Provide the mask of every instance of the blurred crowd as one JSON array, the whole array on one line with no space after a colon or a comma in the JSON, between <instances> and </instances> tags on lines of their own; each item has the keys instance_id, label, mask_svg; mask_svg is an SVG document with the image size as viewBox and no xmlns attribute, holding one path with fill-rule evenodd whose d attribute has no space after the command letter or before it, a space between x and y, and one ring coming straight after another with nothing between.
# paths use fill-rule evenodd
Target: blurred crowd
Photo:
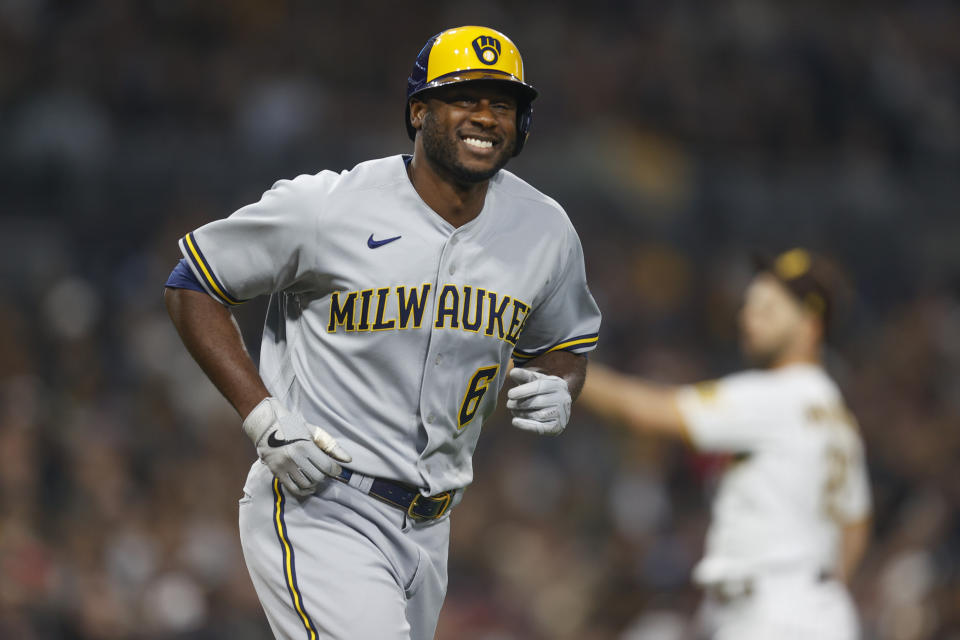
<instances>
[{"instance_id":1,"label":"blurred crowd","mask_svg":"<svg viewBox=\"0 0 960 640\"><path fill-rule=\"evenodd\" d=\"M178 258L177 237L258 197L274 180L409 150L401 119L405 77L426 38L453 24L486 23L511 35L525 56L528 80L540 89L530 143L509 168L562 202L582 236L591 286L605 315L596 359L666 382L691 382L740 368L733 317L749 273L749 251L806 245L840 260L855 287L827 359L864 431L875 503L875 537L853 586L868 640L960 639L960 435L960 62L960 9L950 1L818 2L601 0L597 2L384 3L239 0L228 4L178 0L5 0L0 9L0 639L253 639L270 637L239 552L236 503L254 450L239 432L239 420L184 351L162 307L162 284ZM725 461L664 442L627 437L578 409L561 439L539 439L513 430L501 414L487 427L475 458L475 482L453 515L450 588L437 637L464 640L680 640L699 599L688 574L702 547L710 489ZM255 301L237 313L255 357L263 305Z\"/></svg>"}]
</instances>

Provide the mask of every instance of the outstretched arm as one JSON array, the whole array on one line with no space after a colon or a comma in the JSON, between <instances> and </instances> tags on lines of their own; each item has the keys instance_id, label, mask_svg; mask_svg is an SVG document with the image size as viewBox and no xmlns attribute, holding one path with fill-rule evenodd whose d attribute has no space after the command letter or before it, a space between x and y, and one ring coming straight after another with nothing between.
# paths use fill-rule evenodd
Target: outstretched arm
<instances>
[{"instance_id":1,"label":"outstretched arm","mask_svg":"<svg viewBox=\"0 0 960 640\"><path fill-rule=\"evenodd\" d=\"M676 402L677 391L675 387L657 385L632 376L621 374L603 365L594 363L589 366L589 372L579 402L603 419L621 424L635 431L679 437L690 440L685 421Z\"/></svg>"},{"instance_id":2,"label":"outstretched arm","mask_svg":"<svg viewBox=\"0 0 960 640\"><path fill-rule=\"evenodd\" d=\"M230 311L207 294L196 291L167 287L164 294L167 310L185 346L207 376L244 419L262 400L270 395L246 349L238 326Z\"/></svg>"}]
</instances>

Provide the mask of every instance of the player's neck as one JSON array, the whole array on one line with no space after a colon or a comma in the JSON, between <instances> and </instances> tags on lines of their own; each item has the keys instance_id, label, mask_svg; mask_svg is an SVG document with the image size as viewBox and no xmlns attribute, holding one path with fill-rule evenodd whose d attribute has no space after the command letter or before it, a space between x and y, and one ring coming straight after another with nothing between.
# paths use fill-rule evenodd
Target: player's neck
<instances>
[{"instance_id":1,"label":"player's neck","mask_svg":"<svg viewBox=\"0 0 960 640\"><path fill-rule=\"evenodd\" d=\"M777 369L800 364L822 365L821 355L819 346L795 345L794 348L786 349L774 358L768 368L771 369Z\"/></svg>"},{"instance_id":2,"label":"player's neck","mask_svg":"<svg viewBox=\"0 0 960 640\"><path fill-rule=\"evenodd\" d=\"M416 191L429 207L454 227L459 227L469 222L478 216L483 207L489 182L462 184L433 170L427 161L420 161L415 157L407 167L407 173Z\"/></svg>"}]
</instances>

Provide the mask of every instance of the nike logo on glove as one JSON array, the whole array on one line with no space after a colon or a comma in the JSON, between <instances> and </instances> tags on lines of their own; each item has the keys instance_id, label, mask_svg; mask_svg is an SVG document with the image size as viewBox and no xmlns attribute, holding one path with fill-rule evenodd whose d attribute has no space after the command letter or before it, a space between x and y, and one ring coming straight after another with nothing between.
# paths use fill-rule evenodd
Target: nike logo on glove
<instances>
[{"instance_id":1,"label":"nike logo on glove","mask_svg":"<svg viewBox=\"0 0 960 640\"><path fill-rule=\"evenodd\" d=\"M270 433L268 437L267 443L270 447L275 448L281 447L294 442L303 441L307 441L307 439L303 438L294 439L288 440L281 439L276 436L277 432L275 431Z\"/></svg>"},{"instance_id":2,"label":"nike logo on glove","mask_svg":"<svg viewBox=\"0 0 960 640\"><path fill-rule=\"evenodd\" d=\"M367 240L367 246L371 249L375 249L399 239L403 236L400 235L393 237L381 240L375 240L372 233Z\"/></svg>"}]
</instances>

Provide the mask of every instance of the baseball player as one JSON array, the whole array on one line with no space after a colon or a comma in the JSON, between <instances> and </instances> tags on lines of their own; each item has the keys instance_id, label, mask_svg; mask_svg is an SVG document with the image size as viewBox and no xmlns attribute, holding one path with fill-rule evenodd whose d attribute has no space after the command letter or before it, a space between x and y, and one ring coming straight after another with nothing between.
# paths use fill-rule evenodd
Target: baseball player
<instances>
[{"instance_id":1,"label":"baseball player","mask_svg":"<svg viewBox=\"0 0 960 640\"><path fill-rule=\"evenodd\" d=\"M507 403L515 427L540 434L560 434L584 379L586 356L596 345L601 314L587 288L580 241L561 206L503 168L522 149L530 127L535 89L525 81L521 56L511 39L491 28L468 26L450 29L429 39L417 58L407 84L406 128L414 144L413 153L368 161L340 174L328 171L277 182L258 202L185 235L180 242L183 259L169 279L165 295L170 315L189 351L243 418L243 429L258 451L240 502L240 532L245 561L274 634L279 638L357 640L432 639L446 589L449 515L473 477L471 459L481 430L514 363ZM259 373L246 353L228 308L258 295L270 295L261 348Z\"/></svg>"},{"instance_id":2,"label":"baseball player","mask_svg":"<svg viewBox=\"0 0 960 640\"><path fill-rule=\"evenodd\" d=\"M698 449L734 455L716 491L704 557L694 570L694 581L706 591L700 615L700 637L718 640L846 640L858 637L857 618L845 586L867 543L870 500L861 437L836 385L821 366L820 354L836 288L824 260L802 249L793 249L772 260L759 260L757 273L746 291L740 321L743 351L758 368L702 384L672 388L660 386L593 365L580 401L597 414L641 432L681 437Z\"/></svg>"}]
</instances>

